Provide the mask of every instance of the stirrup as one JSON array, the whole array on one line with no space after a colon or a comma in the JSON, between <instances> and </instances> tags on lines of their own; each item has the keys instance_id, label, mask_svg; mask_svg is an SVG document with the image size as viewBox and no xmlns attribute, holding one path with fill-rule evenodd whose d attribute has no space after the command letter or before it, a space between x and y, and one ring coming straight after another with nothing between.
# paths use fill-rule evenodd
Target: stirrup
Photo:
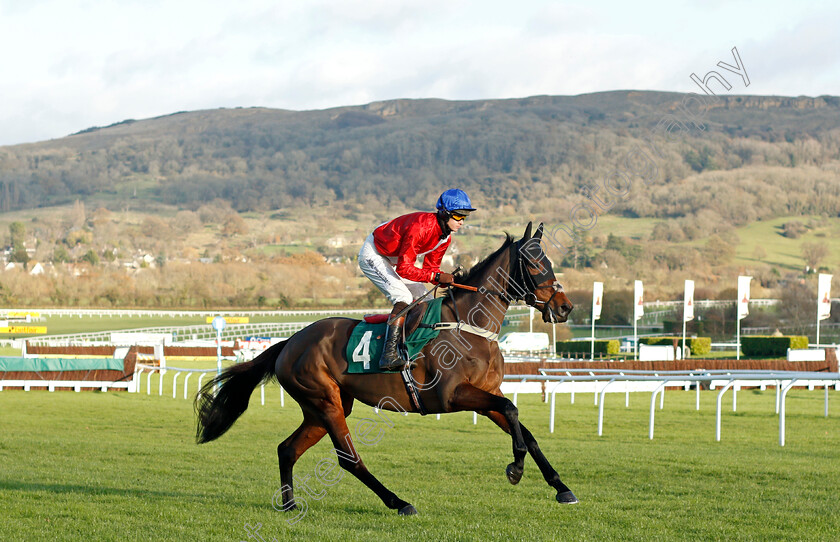
<instances>
[{"instance_id":1,"label":"stirrup","mask_svg":"<svg viewBox=\"0 0 840 542\"><path fill-rule=\"evenodd\" d=\"M391 363L391 360L385 360L384 357L380 360L379 369L385 371L396 371L401 370L406 366L406 362L403 358L398 358L395 363Z\"/></svg>"},{"instance_id":2,"label":"stirrup","mask_svg":"<svg viewBox=\"0 0 840 542\"><path fill-rule=\"evenodd\" d=\"M396 359L390 360L385 358L385 352L383 351L379 364L380 370L393 371L402 370L405 366L407 362L407 351L404 344L400 343L397 347L396 352Z\"/></svg>"}]
</instances>

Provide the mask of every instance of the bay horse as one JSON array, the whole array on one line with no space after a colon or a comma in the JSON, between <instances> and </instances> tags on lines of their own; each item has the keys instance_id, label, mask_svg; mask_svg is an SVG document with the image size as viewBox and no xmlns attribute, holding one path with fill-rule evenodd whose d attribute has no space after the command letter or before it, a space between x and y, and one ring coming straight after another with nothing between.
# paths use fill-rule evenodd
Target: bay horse
<instances>
[{"instance_id":1,"label":"bay horse","mask_svg":"<svg viewBox=\"0 0 840 542\"><path fill-rule=\"evenodd\" d=\"M402 515L417 514L415 507L398 497L369 472L355 450L346 421L355 400L389 411L417 412L399 373L369 374L346 374L348 363L345 350L350 334L359 321L348 318L326 318L309 325L283 342L275 344L250 362L233 365L201 388L195 400L198 444L212 441L226 432L246 409L253 391L261 382L275 378L303 410L303 423L277 447L284 511L294 510L293 467L302 454L328 433L338 457L338 464L372 490L386 506ZM517 408L499 391L504 372L504 360L497 341L458 328L441 331L416 357L411 372L427 414L474 411L490 419L512 437L513 461L505 470L510 484L517 484L523 475L525 454L530 453L548 484L556 490L556 501L569 504L579 502L543 454L532 434L519 421ZM540 244L543 232L542 223L532 237L530 222L522 238L516 241L508 234L502 246L474 267L459 281L476 289L452 291L441 307L441 321L465 323L498 333L509 304L518 299L538 308L545 322L565 322L573 306L556 279L549 260Z\"/></svg>"}]
</instances>

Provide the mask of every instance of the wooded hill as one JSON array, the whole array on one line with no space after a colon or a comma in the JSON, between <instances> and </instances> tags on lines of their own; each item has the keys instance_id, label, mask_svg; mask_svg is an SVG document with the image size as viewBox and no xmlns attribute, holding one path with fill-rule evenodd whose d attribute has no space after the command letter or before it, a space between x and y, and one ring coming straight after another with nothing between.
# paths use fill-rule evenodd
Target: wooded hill
<instances>
[{"instance_id":1,"label":"wooded hill","mask_svg":"<svg viewBox=\"0 0 840 542\"><path fill-rule=\"evenodd\" d=\"M367 207L428 208L443 188L464 187L482 208L504 208L516 213L537 215L544 220L564 220L585 187L617 168L633 146L643 142L666 117L680 115L681 93L618 91L575 96L540 96L522 99L457 102L432 99L377 102L363 106L299 112L258 108L183 112L147 120L128 120L103 128L94 127L58 140L0 148L0 211L66 204L78 199L114 209L130 199L166 203L193 210L217 197L228 201L236 211L259 211L351 201ZM675 218L676 237L699 238L717 228L778 216L811 214L836 216L840 206L840 99L835 97L801 98L742 96L722 96L706 113L702 131L694 126L672 138L658 137L657 178L643 190L635 190L609 212L620 216Z\"/></svg>"},{"instance_id":2,"label":"wooded hill","mask_svg":"<svg viewBox=\"0 0 840 542\"><path fill-rule=\"evenodd\" d=\"M584 305L593 280L604 280L607 292L631 292L634 278L644 280L648 299L681 299L684 278L697 280L697 297L733 298L732 285L737 274L753 275L754 297L781 297L800 281L815 282L814 269L832 273L840 264L840 100L836 98L722 96L697 118L682 109L686 94L619 91L578 96L454 102L439 100L399 100L319 111L296 112L257 108L190 112L90 129L57 140L0 148L0 242L10 248L3 259L28 266L0 273L0 302L7 306L170 306L174 307L369 306L384 299L359 272L353 259L370 228L402 211L431 208L441 190L455 186L467 189L478 209L452 243L453 264L470 265L499 246L505 230L520 235L527 221L544 221L550 229L569 221L572 206L586 200L586 189L617 169L627 170L627 154L638 145L655 156L655 172L648 183L638 182L563 256L548 247L571 293ZM46 265L44 274L33 276L35 261ZM657 128L680 126L670 137Z\"/></svg>"}]
</instances>

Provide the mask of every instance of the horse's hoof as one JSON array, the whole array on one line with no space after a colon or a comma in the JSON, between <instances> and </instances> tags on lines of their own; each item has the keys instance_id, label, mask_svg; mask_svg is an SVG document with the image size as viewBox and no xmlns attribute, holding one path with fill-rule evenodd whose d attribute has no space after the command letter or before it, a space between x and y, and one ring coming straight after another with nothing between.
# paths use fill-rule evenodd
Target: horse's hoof
<instances>
[{"instance_id":1,"label":"horse's hoof","mask_svg":"<svg viewBox=\"0 0 840 542\"><path fill-rule=\"evenodd\" d=\"M524 470L512 463L507 466L506 470L506 474L509 481L513 485L518 484L521 479L523 475Z\"/></svg>"},{"instance_id":2,"label":"horse's hoof","mask_svg":"<svg viewBox=\"0 0 840 542\"><path fill-rule=\"evenodd\" d=\"M570 490L569 490L562 493L557 493L556 499L559 503L566 504L576 504L580 502Z\"/></svg>"},{"instance_id":3,"label":"horse's hoof","mask_svg":"<svg viewBox=\"0 0 840 542\"><path fill-rule=\"evenodd\" d=\"M410 504L408 504L402 508L397 512L401 516L406 516L417 515L418 513L414 506Z\"/></svg>"}]
</instances>

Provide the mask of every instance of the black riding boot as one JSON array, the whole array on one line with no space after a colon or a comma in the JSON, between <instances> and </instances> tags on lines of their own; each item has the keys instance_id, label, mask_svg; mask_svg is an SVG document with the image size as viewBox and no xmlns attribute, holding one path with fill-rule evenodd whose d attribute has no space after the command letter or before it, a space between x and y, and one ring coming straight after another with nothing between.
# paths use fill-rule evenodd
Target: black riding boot
<instances>
[{"instance_id":1,"label":"black riding boot","mask_svg":"<svg viewBox=\"0 0 840 542\"><path fill-rule=\"evenodd\" d=\"M388 321L384 344L383 352L379 362L379 368L382 370L397 370L402 368L406 361L401 357L399 353L403 338L403 327L406 318L405 314L395 317L409 305L404 302L399 302L395 304Z\"/></svg>"}]
</instances>

